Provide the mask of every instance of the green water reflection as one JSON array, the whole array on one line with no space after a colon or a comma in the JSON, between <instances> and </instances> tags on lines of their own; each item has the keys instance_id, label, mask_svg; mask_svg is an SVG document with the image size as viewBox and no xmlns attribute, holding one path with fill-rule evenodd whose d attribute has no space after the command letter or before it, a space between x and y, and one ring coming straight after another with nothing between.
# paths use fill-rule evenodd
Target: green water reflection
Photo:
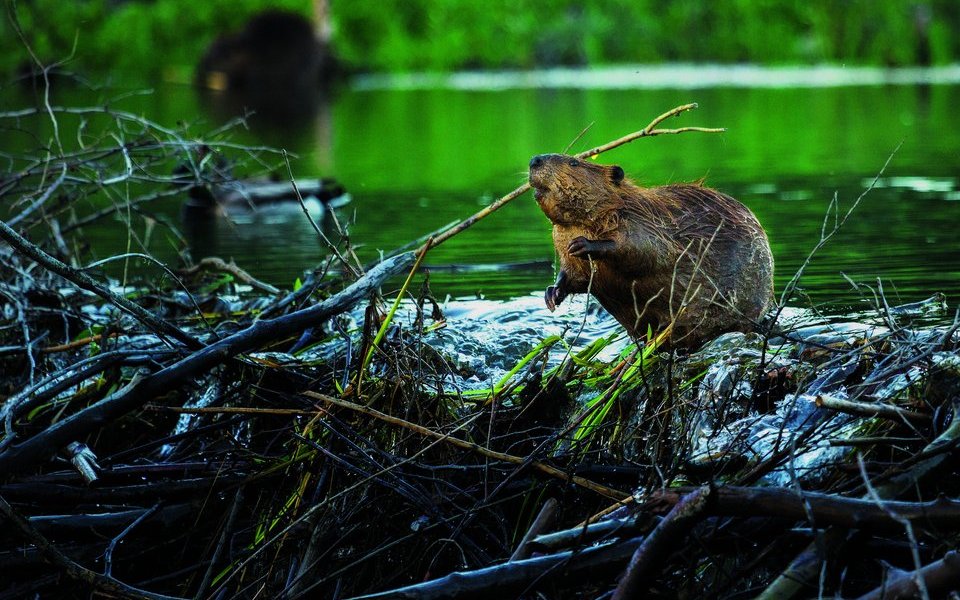
<instances>
[{"instance_id":1,"label":"green water reflection","mask_svg":"<svg viewBox=\"0 0 960 600\"><path fill-rule=\"evenodd\" d=\"M960 85L770 89L634 90L527 89L494 91L451 90L341 90L308 122L277 130L254 127L237 133L237 141L281 146L301 156L294 166L299 174L337 177L352 193L354 202L341 212L362 259L369 259L474 211L524 181L527 159L535 153L563 151L585 126L590 128L572 147L577 152L642 127L654 116L675 105L695 101L701 108L670 124L727 127L723 135L689 134L638 141L603 156L601 162L618 162L636 180L651 185L708 177L707 183L737 196L754 210L770 234L777 262L777 283L779 291L818 240L827 204L836 191L842 208L850 205L900 144L878 188L868 195L842 232L816 257L801 285L817 301L860 297L840 275L871 284L880 276L889 295L912 301L942 290L954 299L960 291L958 223L960 200L957 178L960 159ZM285 286L324 255L303 217L267 218L245 223L186 224L197 255L212 253L234 259L259 277ZM428 262L439 265L552 260L549 226L529 194L430 254ZM435 273L431 280L436 295L510 297L541 290L554 277L549 267L499 273ZM151 94L124 99L123 106L165 124L206 120L214 127L224 118L206 110L189 87L159 87ZM101 256L125 248L124 228L110 222L85 231ZM154 236L150 252L172 262L176 253L165 236ZM72 90L57 100L92 105L102 93ZM154 208L179 223L177 200Z\"/></svg>"}]
</instances>

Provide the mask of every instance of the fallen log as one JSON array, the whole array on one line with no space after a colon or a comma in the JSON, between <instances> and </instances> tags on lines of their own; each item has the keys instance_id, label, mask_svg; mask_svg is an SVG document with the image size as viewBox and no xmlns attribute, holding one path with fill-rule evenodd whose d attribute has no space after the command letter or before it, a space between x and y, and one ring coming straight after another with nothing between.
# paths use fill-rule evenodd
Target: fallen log
<instances>
[{"instance_id":1,"label":"fallen log","mask_svg":"<svg viewBox=\"0 0 960 600\"><path fill-rule=\"evenodd\" d=\"M955 551L950 551L941 559L925 566L917 571L902 572L857 600L896 600L914 598L919 596L940 597L957 588L960 583L960 555Z\"/></svg>"},{"instance_id":2,"label":"fallen log","mask_svg":"<svg viewBox=\"0 0 960 600\"><path fill-rule=\"evenodd\" d=\"M555 554L510 562L472 571L456 572L432 581L354 598L353 600L376 600L387 599L424 600L490 598L498 594L521 593L543 577L549 576L551 584L561 584L566 581L590 581L605 580L618 572L644 540L638 537L618 543L595 547L580 551L568 551Z\"/></svg>"}]
</instances>

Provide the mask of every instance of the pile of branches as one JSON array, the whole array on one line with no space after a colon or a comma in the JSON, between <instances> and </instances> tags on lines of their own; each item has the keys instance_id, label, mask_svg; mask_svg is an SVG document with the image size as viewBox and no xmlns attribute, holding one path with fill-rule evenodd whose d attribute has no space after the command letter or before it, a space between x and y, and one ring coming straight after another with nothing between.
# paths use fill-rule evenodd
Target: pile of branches
<instances>
[{"instance_id":1,"label":"pile of branches","mask_svg":"<svg viewBox=\"0 0 960 600\"><path fill-rule=\"evenodd\" d=\"M960 391L957 325L938 298L909 308L878 305L854 325L781 314L759 334L724 335L692 355L658 352L656 340L628 344L604 360L605 339L577 348L546 340L488 390L465 391L457 384L460 368L431 342L444 316L426 313L430 292L410 293L420 262L430 249L527 190L524 186L452 229L430 235L416 252L398 251L374 265L359 264L346 237L330 244L330 257L292 291L271 289L223 260L168 275L166 282L132 285L92 276L62 232L87 217L47 205L58 193L89 195L115 178L104 169L118 168L131 179L148 176L134 148L167 149L185 143L151 127L132 133L108 156L81 156L53 147L45 167L20 168L0 185L0 208L13 215L0 222L0 370L0 514L6 526L0 536L0 597L75 597L77 589L122 598L324 597L447 598L809 597L815 594L885 598L942 595L960 582L954 550L960 525L956 478ZM632 136L581 154L588 157L630 139L680 131L657 128L692 105L669 111ZM103 174L96 178L75 177L75 162ZM398 291L382 294L382 287L406 272ZM55 106L39 112L57 122Z\"/></svg>"}]
</instances>

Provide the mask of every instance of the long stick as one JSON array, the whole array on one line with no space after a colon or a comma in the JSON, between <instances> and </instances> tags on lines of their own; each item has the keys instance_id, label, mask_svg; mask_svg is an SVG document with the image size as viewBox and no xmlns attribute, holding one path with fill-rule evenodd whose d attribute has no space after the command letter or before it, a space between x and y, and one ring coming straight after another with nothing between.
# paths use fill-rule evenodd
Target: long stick
<instances>
[{"instance_id":1,"label":"long stick","mask_svg":"<svg viewBox=\"0 0 960 600\"><path fill-rule=\"evenodd\" d=\"M726 131L725 128L688 127L673 129L657 129L658 125L669 118L680 115L684 112L697 108L696 102L678 106L658 116L642 129L592 149L576 154L577 158L583 159L595 156L640 138L689 132L720 133ZM453 227L427 240L417 251L418 256L422 258L430 250L471 227L479 221L496 211L531 189L528 181L517 188ZM407 281L411 279L419 267L418 261L409 273ZM362 373L369 361L365 359ZM370 351L375 351L377 345L373 344Z\"/></svg>"},{"instance_id":2,"label":"long stick","mask_svg":"<svg viewBox=\"0 0 960 600\"><path fill-rule=\"evenodd\" d=\"M706 486L696 490L680 499L670 512L644 540L634 553L613 595L612 600L626 600L643 597L654 571L655 566L683 542L692 526L701 520L710 499L710 488Z\"/></svg>"},{"instance_id":3,"label":"long stick","mask_svg":"<svg viewBox=\"0 0 960 600\"><path fill-rule=\"evenodd\" d=\"M30 258L46 269L74 283L79 287L99 296L123 311L133 316L155 333L177 340L194 350L204 348L203 344L191 335L164 320L157 317L142 307L120 295L114 293L81 270L77 270L45 252L22 236L5 222L0 219L0 238L21 254Z\"/></svg>"},{"instance_id":4,"label":"long stick","mask_svg":"<svg viewBox=\"0 0 960 600\"><path fill-rule=\"evenodd\" d=\"M610 498L621 499L629 495L622 491L599 484L582 477L570 474L545 463L531 459L494 451L474 443L437 432L422 426L381 412L371 408L311 391L306 391L301 394L313 399L359 412L383 421L400 426L425 436L442 440L448 443L477 453L487 457L509 463L521 465L528 465L546 474L575 484Z\"/></svg>"},{"instance_id":5,"label":"long stick","mask_svg":"<svg viewBox=\"0 0 960 600\"><path fill-rule=\"evenodd\" d=\"M149 401L178 387L238 354L250 351L268 342L298 333L350 308L389 278L407 270L414 259L413 253L406 253L382 262L344 290L320 303L274 319L258 321L253 325L189 355L175 363L160 370L59 421L33 436L0 451L0 473L7 475L19 472L54 454L72 440L81 439L121 416L141 407Z\"/></svg>"},{"instance_id":6,"label":"long stick","mask_svg":"<svg viewBox=\"0 0 960 600\"><path fill-rule=\"evenodd\" d=\"M696 102L676 107L658 116L642 129L602 145L580 153L574 156L581 159L592 157L638 139L645 137L692 132L718 133L725 132L724 128L687 127L676 129L657 129L658 125L668 119L690 110L697 108ZM437 246L470 227L480 220L499 209L532 188L528 181L454 227L426 242L423 247L429 249Z\"/></svg>"}]
</instances>

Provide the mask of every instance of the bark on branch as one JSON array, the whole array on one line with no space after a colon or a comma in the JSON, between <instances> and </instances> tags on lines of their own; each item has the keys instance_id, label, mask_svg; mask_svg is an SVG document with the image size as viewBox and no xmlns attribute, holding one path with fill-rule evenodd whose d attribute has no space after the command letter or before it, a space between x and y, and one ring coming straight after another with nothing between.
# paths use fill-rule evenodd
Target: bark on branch
<instances>
[{"instance_id":1,"label":"bark on branch","mask_svg":"<svg viewBox=\"0 0 960 600\"><path fill-rule=\"evenodd\" d=\"M941 559L925 566L917 571L905 572L859 598L858 600L895 600L916 598L920 594L920 590L917 579L922 578L928 593L933 597L940 597L960 586L960 555L955 551L950 551Z\"/></svg>"}]
</instances>

